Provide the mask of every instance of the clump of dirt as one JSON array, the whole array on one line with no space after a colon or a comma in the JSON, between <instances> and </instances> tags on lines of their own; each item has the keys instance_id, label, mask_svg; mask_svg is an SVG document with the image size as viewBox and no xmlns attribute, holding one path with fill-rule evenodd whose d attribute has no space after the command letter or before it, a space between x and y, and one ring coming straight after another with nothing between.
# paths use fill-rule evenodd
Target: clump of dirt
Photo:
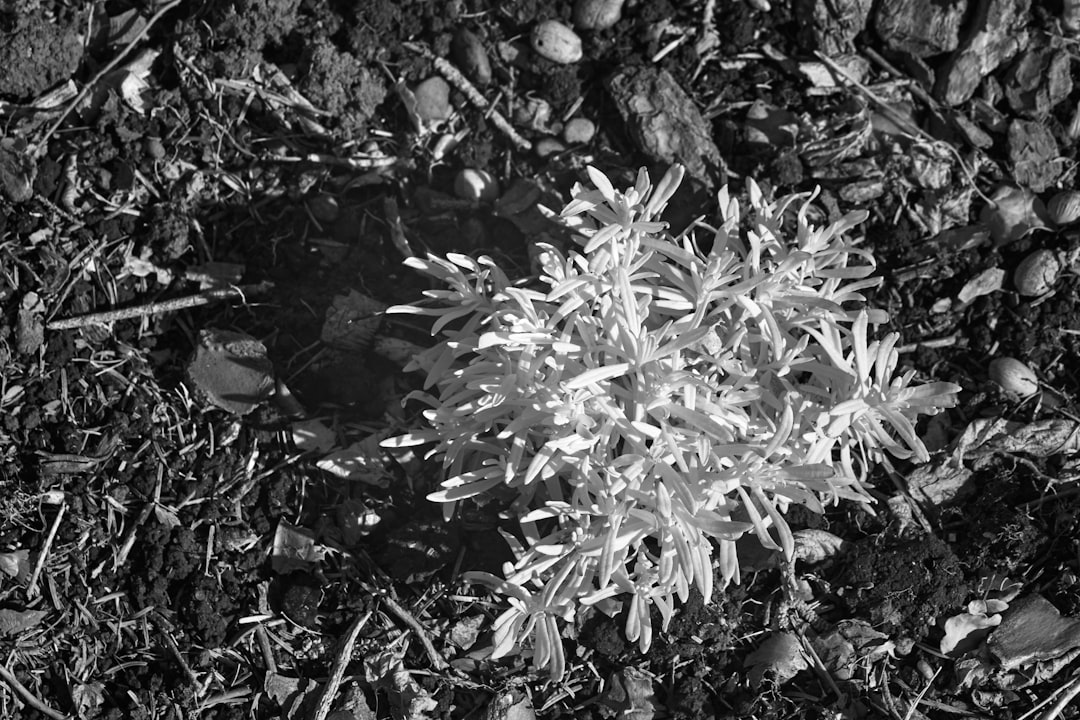
<instances>
[{"instance_id":1,"label":"clump of dirt","mask_svg":"<svg viewBox=\"0 0 1080 720\"><path fill-rule=\"evenodd\" d=\"M304 78L300 86L303 93L317 107L328 112L333 121L335 134L338 139L345 140L363 136L368 122L378 106L383 102L387 92L385 84L381 78L356 59L351 53L337 49L330 41L321 38L312 43L304 62Z\"/></svg>"},{"instance_id":2,"label":"clump of dirt","mask_svg":"<svg viewBox=\"0 0 1080 720\"><path fill-rule=\"evenodd\" d=\"M858 542L853 548L841 580L848 589L843 599L851 611L859 616L868 617L874 626L889 634L899 632L904 636L918 640L925 636L935 624L938 618L960 606L967 600L968 588L960 561L948 545L936 537L928 536L912 539L894 539L882 541L881 537L871 537Z\"/></svg>"},{"instance_id":3,"label":"clump of dirt","mask_svg":"<svg viewBox=\"0 0 1080 720\"><path fill-rule=\"evenodd\" d=\"M82 31L85 26L85 13L67 9L51 20L40 7L32 13L0 15L0 69L0 96L7 95L22 99L32 98L72 75L78 67L83 54Z\"/></svg>"}]
</instances>

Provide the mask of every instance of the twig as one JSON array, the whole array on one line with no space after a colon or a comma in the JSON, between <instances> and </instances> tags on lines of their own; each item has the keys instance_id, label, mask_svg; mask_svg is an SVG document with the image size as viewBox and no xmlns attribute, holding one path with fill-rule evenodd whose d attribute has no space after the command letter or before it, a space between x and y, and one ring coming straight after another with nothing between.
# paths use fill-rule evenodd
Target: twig
<instances>
[{"instance_id":1,"label":"twig","mask_svg":"<svg viewBox=\"0 0 1080 720\"><path fill-rule=\"evenodd\" d=\"M49 331L68 330L98 324L107 324L112 322L203 306L227 299L265 293L274 286L269 281L256 284L209 290L194 295L136 306L50 321L46 326Z\"/></svg>"},{"instance_id":2,"label":"twig","mask_svg":"<svg viewBox=\"0 0 1080 720\"><path fill-rule=\"evenodd\" d=\"M20 683L11 671L4 665L0 663L0 678L8 684L12 689L24 702L43 714L55 720L69 720L69 716L55 710L46 705L28 689Z\"/></svg>"},{"instance_id":3,"label":"twig","mask_svg":"<svg viewBox=\"0 0 1080 720\"><path fill-rule=\"evenodd\" d=\"M116 570L125 564L128 556L136 541L140 526L146 522L156 505L156 501L152 498L147 500L141 511L127 531L119 549L113 556L113 569ZM165 464L161 462L157 466L156 494L160 494L160 487L162 483ZM105 559L91 571L91 578L96 579L104 569L109 560Z\"/></svg>"},{"instance_id":4,"label":"twig","mask_svg":"<svg viewBox=\"0 0 1080 720\"><path fill-rule=\"evenodd\" d=\"M427 47L418 43L405 42L404 47L409 50L431 60L436 70L467 97L474 106L489 113L492 123L501 131L520 149L527 152L532 149L532 143L520 135L506 119L496 110L492 109L488 101L457 68L444 59L437 56Z\"/></svg>"},{"instance_id":5,"label":"twig","mask_svg":"<svg viewBox=\"0 0 1080 720\"><path fill-rule=\"evenodd\" d=\"M67 505L65 501L61 505L51 526L28 583L27 592L27 599L33 599L37 594L37 582L45 564L60 523L67 509Z\"/></svg>"},{"instance_id":6,"label":"twig","mask_svg":"<svg viewBox=\"0 0 1080 720\"><path fill-rule=\"evenodd\" d=\"M356 618L347 630L321 695L312 720L325 720L329 713L335 699L347 666L351 659L354 647L360 631L371 617L373 611L368 611L363 615Z\"/></svg>"},{"instance_id":7,"label":"twig","mask_svg":"<svg viewBox=\"0 0 1080 720\"><path fill-rule=\"evenodd\" d=\"M199 681L186 659L184 657L171 633L167 621L156 611L151 613L151 617L155 626L164 639L169 652L181 667L185 676L192 687L198 689L199 687Z\"/></svg>"},{"instance_id":8,"label":"twig","mask_svg":"<svg viewBox=\"0 0 1080 720\"><path fill-rule=\"evenodd\" d=\"M1076 676L1062 696L1044 713L1040 716L1038 720L1055 720L1080 692L1080 676Z\"/></svg>"},{"instance_id":9,"label":"twig","mask_svg":"<svg viewBox=\"0 0 1080 720\"><path fill-rule=\"evenodd\" d=\"M434 646L426 630L414 616L394 599L387 591L380 591L366 584L362 584L368 592L380 598L394 615L412 629L423 646L435 670L444 670L450 666Z\"/></svg>"},{"instance_id":10,"label":"twig","mask_svg":"<svg viewBox=\"0 0 1080 720\"><path fill-rule=\"evenodd\" d=\"M106 76L113 71L135 46L139 42L143 39L152 27L168 12L180 4L180 0L171 0L164 5L147 21L145 25L112 60L103 67L79 92L67 105L54 122L45 132L39 141L38 152L44 154L48 140L59 128L69 115L95 86Z\"/></svg>"}]
</instances>

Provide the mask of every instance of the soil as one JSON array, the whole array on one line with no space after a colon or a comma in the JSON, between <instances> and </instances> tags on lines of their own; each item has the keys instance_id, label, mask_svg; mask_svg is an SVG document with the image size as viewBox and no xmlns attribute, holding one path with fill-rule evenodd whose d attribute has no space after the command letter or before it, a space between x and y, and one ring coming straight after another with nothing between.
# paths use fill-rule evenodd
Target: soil
<instances>
[{"instance_id":1,"label":"soil","mask_svg":"<svg viewBox=\"0 0 1080 720\"><path fill-rule=\"evenodd\" d=\"M971 106L1002 115L983 147L972 146L914 93L902 96L927 137L877 133L849 155L815 165L803 145L762 140L747 112L756 103L777 109L816 141L841 138L866 111L866 99L850 89L821 92L791 63L816 59L817 42L787 2L717 2L712 46L698 44L707 2L628 1L614 28L582 32L583 59L559 65L528 50L529 31L542 19L572 20L571 1L224 0L195 4L110 2L81 9L54 0L0 0L0 557L0 717L231 718L311 717L337 660L346 676L328 717L479 718L508 689L527 694L538 717L613 718L1022 717L1076 673L1075 661L1012 697L962 685L940 646L946 619L962 613L989 572L1000 573L1043 595L1065 616L1080 616L1076 472L1067 453L997 453L981 460L957 497L904 516L906 463L871 476L877 509L840 505L819 516L793 509L792 526L825 530L846 541L843 551L795 568L807 602L793 608L775 557L748 558L744 579L705 602L695 591L645 655L624 637L625 613L586 612L562 639L571 670L564 683L548 682L517 655L493 662L483 654L498 607L460 576L471 569L497 573L510 556L492 512L473 507L447 523L426 496L443 478L420 458L371 454L362 479L345 479L322 463L329 451L404 429L414 419L399 401L418 384L377 340L345 348L326 341L323 321L338 298L354 291L385 305L415 301L429 285L402 264L404 243L414 252L486 254L525 275L531 234L552 231L533 205L558 208L591 163L625 186L643 165L656 175L667 163L644 151L605 84L617 68L654 67L670 73L708 123L733 189L749 176L775 194L821 188L819 203L833 218L858 206L870 211L864 239L886 281L869 300L891 313L885 331L900 332L905 369L964 387L959 406L919 429L942 454L977 418L1076 419L1080 377L1080 277L1068 264L1046 297L1021 296L1010 271L1035 248L1076 257L1080 232L1063 224L997 243L985 238L980 198L1016 174L1005 125L1018 114L1001 96L1008 63L992 74ZM409 90L441 71L418 47L454 60L461 29L471 31L491 62L491 81L476 86L531 144L555 137L568 117L588 117L599 130L593 139L544 156L522 148L454 86L449 120L418 115ZM214 407L186 373L207 328L250 335L264 346L279 384L273 399L242 416ZM820 665L751 682L752 655L767 637L797 626L816 639L848 621L860 621L895 644L887 655L859 655L863 670L838 680ZM944 58L901 58L868 27L848 41L853 52L878 59L865 82L934 88L922 73L943 68ZM224 285L253 290L196 306L143 312L127 318L50 330L48 322L199 294L198 272L230 272ZM463 167L488 171L502 186L535 193L522 214L458 198L454 178ZM1069 128L1079 95L1070 87L1039 120L1050 130L1066 163L1040 197L1073 186L1076 133ZM697 179L672 202L672 226L715 215L718 177ZM1020 399L989 381L988 362L1015 356L1035 370L1043 391ZM1057 6L1022 13L1030 36L1061 40ZM295 425L316 418L332 432L330 448L298 447ZM376 337L424 344L421 329L374 315ZM959 298L973 277L1005 268L998 286L966 303ZM924 159L945 144L946 183L923 182ZM506 112L526 99L547 103L550 115ZM70 82L52 109L37 100ZM634 695L631 680L641 670L650 691ZM349 646L341 643L359 617L368 617Z\"/></svg>"}]
</instances>

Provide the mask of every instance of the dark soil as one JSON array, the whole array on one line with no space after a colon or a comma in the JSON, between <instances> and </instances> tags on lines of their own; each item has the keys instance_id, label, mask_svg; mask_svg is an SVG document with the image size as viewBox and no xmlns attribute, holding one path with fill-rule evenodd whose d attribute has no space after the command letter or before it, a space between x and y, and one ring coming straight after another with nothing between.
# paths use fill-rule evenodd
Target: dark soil
<instances>
[{"instance_id":1,"label":"dark soil","mask_svg":"<svg viewBox=\"0 0 1080 720\"><path fill-rule=\"evenodd\" d=\"M842 135L866 105L854 91L819 92L790 62L815 59L816 45L788 3L717 2L714 51L698 48L706 2L630 1L613 29L583 32L583 60L561 66L528 51L528 33L539 20L572 18L572 2L241 0L174 5L109 2L90 8L49 0L0 0L0 621L0 717L183 718L311 717L350 624L366 613L330 718L477 717L506 688L527 688L538 716L588 718L1027 717L1077 666L993 707L954 680L953 660L937 651L946 619L964 611L986 573L1002 573L1049 599L1065 616L1080 616L1076 464L1070 455L999 454L980 464L954 501L920 511L926 525L893 513L910 465L874 473L875 512L841 505L822 517L793 511L792 526L825 529L851 544L835 556L797 569L806 607L792 608L775 557L748 557L744 580L705 603L695 591L645 657L624 636L625 615L589 612L563 638L571 672L561 685L533 674L520 656L490 662L483 654L498 607L459 577L464 570L498 572L510 556L493 515L481 508L447 522L425 496L443 479L419 458L378 455L364 480L344 479L316 464L328 453L297 448L294 421L319 418L332 432L334 450L402 430L415 420L399 400L417 384L378 346L336 347L324 340L323 321L336 298L354 291L387 304L415 301L428 283L402 265L402 242L416 252L487 254L525 275L530 235L551 230L531 205L559 206L590 164L625 186L643 165L655 174L667 165L642 150L604 84L617 68L654 66L670 73L706 118L734 189L750 176L776 194L822 188L819 203L832 218L858 206L870 209L865 241L886 281L873 297L902 338L902 366L964 387L959 407L919 429L944 449L976 418L1075 418L1080 381L1080 278L1067 266L1050 296L1036 300L1016 293L1010 271L1035 248L1077 255L1080 233L1067 227L1040 230L1007 244L958 240L917 220L956 206L952 230L977 227L982 194L1014 177L1004 122L1017 115L1001 97L1007 64L985 83L978 104L1006 116L976 149L915 96L913 120L977 170L970 182L949 156L950 179L939 188L917 183L926 142L877 133L850 155L816 166L795 143L761 142L746 117L754 102L785 111L816 140ZM464 27L478 38L491 61L491 82L480 90L531 143L557 136L567 117L589 117L599 129L593 140L544 157L520 149L458 89L450 91L453 118L421 128L402 91L439 72L416 45L453 60L454 33ZM747 657L794 616L815 637L850 619L865 622L899 648L838 686L827 670L810 665L789 679L750 683ZM242 418L211 406L186 379L185 368L205 327L246 333L263 342L283 390ZM189 296L203 290L192 276L212 262L240 268L232 284L265 291L199 306L55 331L47 322ZM518 215L455 197L454 176L464 167L488 170L502 185L532 188L538 199ZM865 81L934 86L919 73L940 69L945 58L900 58L869 28L851 37L851 51L887 55ZM1033 367L1044 389L1039 398L1016 399L989 381L988 362L1013 355ZM1068 127L1079 92L1070 92L1045 117L1068 167L1041 196L1073 186L1076 139ZM672 225L714 216L716 188L699 179L673 202ZM69 81L88 92L65 116L36 105L42 94ZM652 684L647 700L617 700L610 690L628 667L642 670ZM956 299L970 279L993 267L1007 270L1001 288L965 304ZM1032 36L1057 34L1059 6L1052 4L1023 13ZM422 344L429 340L416 324L376 320L379 337ZM524 97L549 104L547 120L506 111ZM143 35L116 19L146 21L165 9ZM439 666L417 635L423 632L449 667ZM869 179L881 189L867 198L854 192ZM284 550L281 528L296 529Z\"/></svg>"}]
</instances>

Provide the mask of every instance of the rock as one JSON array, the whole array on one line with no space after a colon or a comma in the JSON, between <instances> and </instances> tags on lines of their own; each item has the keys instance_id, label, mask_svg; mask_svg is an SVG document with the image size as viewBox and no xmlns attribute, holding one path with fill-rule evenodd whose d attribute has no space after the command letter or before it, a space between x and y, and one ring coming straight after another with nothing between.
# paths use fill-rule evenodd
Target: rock
<instances>
[{"instance_id":1,"label":"rock","mask_svg":"<svg viewBox=\"0 0 1080 720\"><path fill-rule=\"evenodd\" d=\"M452 107L449 100L450 88L447 82L439 76L432 76L419 84L413 91L416 103L415 112L423 122L431 124L439 123L449 119L452 113Z\"/></svg>"},{"instance_id":2,"label":"rock","mask_svg":"<svg viewBox=\"0 0 1080 720\"><path fill-rule=\"evenodd\" d=\"M1038 193L1055 184L1064 170L1064 161L1060 154L1057 142L1049 128L1039 122L1015 119L1009 126L1008 139L1009 157L1013 164L1013 172L1016 182Z\"/></svg>"},{"instance_id":3,"label":"rock","mask_svg":"<svg viewBox=\"0 0 1080 720\"><path fill-rule=\"evenodd\" d=\"M622 10L625 0L577 0L573 10L573 21L575 26L581 29L594 30L605 30L614 26L621 18Z\"/></svg>"},{"instance_id":4,"label":"rock","mask_svg":"<svg viewBox=\"0 0 1080 720\"><path fill-rule=\"evenodd\" d=\"M552 137L546 137L539 140L534 146L534 150L538 157L545 158L555 154L560 153L566 150L565 145L557 139Z\"/></svg>"},{"instance_id":5,"label":"rock","mask_svg":"<svg viewBox=\"0 0 1080 720\"><path fill-rule=\"evenodd\" d=\"M25 202L33 197L33 187L38 168L32 153L22 139L6 138L0 138L0 197L6 196L10 201L17 203Z\"/></svg>"},{"instance_id":6,"label":"rock","mask_svg":"<svg viewBox=\"0 0 1080 720\"><path fill-rule=\"evenodd\" d=\"M1080 620L1063 617L1055 606L1038 594L1033 594L1014 601L1004 615L1001 623L986 643L991 653L998 658L1004 668L1008 670L1040 661L1053 660L1080 646Z\"/></svg>"},{"instance_id":7,"label":"rock","mask_svg":"<svg viewBox=\"0 0 1080 720\"><path fill-rule=\"evenodd\" d=\"M875 14L875 29L885 44L892 50L907 53L915 57L926 57L956 50L959 44L959 29L967 8L967 0L953 0L939 3L932 0L896 0L880 3Z\"/></svg>"},{"instance_id":8,"label":"rock","mask_svg":"<svg viewBox=\"0 0 1080 720\"><path fill-rule=\"evenodd\" d=\"M874 0L795 0L793 16L800 20L802 32L807 35L810 44L826 55L833 56L854 51L853 39L865 29Z\"/></svg>"},{"instance_id":9,"label":"rock","mask_svg":"<svg viewBox=\"0 0 1080 720\"><path fill-rule=\"evenodd\" d=\"M208 329L200 332L198 348L187 369L188 377L194 386L210 404L237 415L246 415L268 397L274 385L272 364L267 355L266 347L257 339L242 333L224 330Z\"/></svg>"},{"instance_id":10,"label":"rock","mask_svg":"<svg viewBox=\"0 0 1080 720\"><path fill-rule=\"evenodd\" d=\"M1030 0L980 0L966 38L941 69L935 89L935 95L946 104L955 106L971 98L982 79L1026 47L1028 42L1027 26Z\"/></svg>"},{"instance_id":11,"label":"rock","mask_svg":"<svg viewBox=\"0 0 1080 720\"><path fill-rule=\"evenodd\" d=\"M580 61L583 55L582 43L580 37L571 29L565 25L555 20L547 20L536 25L531 34L531 46L536 53L547 59L560 64L571 64Z\"/></svg>"},{"instance_id":12,"label":"rock","mask_svg":"<svg viewBox=\"0 0 1080 720\"><path fill-rule=\"evenodd\" d=\"M471 168L463 168L456 176L454 186L454 192L460 198L475 202L492 202L499 196L500 192L498 181L487 171Z\"/></svg>"},{"instance_id":13,"label":"rock","mask_svg":"<svg viewBox=\"0 0 1080 720\"><path fill-rule=\"evenodd\" d=\"M692 176L710 185L719 186L726 181L727 167L712 137L711 127L702 116L693 101L669 73L653 66L631 66L618 71L606 81L606 85L635 142L652 158L669 164L681 162Z\"/></svg>"},{"instance_id":14,"label":"rock","mask_svg":"<svg viewBox=\"0 0 1080 720\"><path fill-rule=\"evenodd\" d=\"M1004 94L1013 110L1018 114L1037 119L1045 119L1056 106L1068 98L1073 88L1069 55L1065 50L1046 47L1040 47L1024 52L1010 68L1004 79Z\"/></svg>"},{"instance_id":15,"label":"rock","mask_svg":"<svg viewBox=\"0 0 1080 720\"><path fill-rule=\"evenodd\" d=\"M1050 200L1047 206L1047 211L1051 219L1058 226L1070 225L1080 219L1080 191L1074 190L1065 190L1054 195Z\"/></svg>"},{"instance_id":16,"label":"rock","mask_svg":"<svg viewBox=\"0 0 1080 720\"><path fill-rule=\"evenodd\" d=\"M1047 249L1039 249L1030 254L1022 260L1016 268L1013 277L1014 285L1019 293L1024 296L1039 296L1052 290L1057 281L1062 266L1054 252Z\"/></svg>"},{"instance_id":17,"label":"rock","mask_svg":"<svg viewBox=\"0 0 1080 720\"><path fill-rule=\"evenodd\" d=\"M451 42L451 53L455 62L465 75L477 85L487 85L492 80L492 72L490 62L486 51L479 37L464 27L456 31Z\"/></svg>"},{"instance_id":18,"label":"rock","mask_svg":"<svg viewBox=\"0 0 1080 720\"><path fill-rule=\"evenodd\" d=\"M590 142L594 136L596 131L595 123L586 118L574 118L567 122L563 130L563 138L569 145L584 144Z\"/></svg>"}]
</instances>

